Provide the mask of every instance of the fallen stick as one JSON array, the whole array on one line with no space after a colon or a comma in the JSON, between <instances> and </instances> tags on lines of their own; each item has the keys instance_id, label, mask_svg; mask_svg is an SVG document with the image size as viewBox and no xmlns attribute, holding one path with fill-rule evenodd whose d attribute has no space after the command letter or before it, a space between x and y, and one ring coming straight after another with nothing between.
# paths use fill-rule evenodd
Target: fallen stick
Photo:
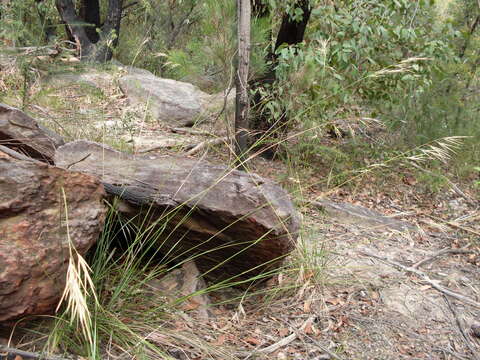
<instances>
[{"instance_id":1,"label":"fallen stick","mask_svg":"<svg viewBox=\"0 0 480 360\"><path fill-rule=\"evenodd\" d=\"M65 358L58 356L53 355L51 356L46 355L42 353L37 353L25 351L0 345L0 358L4 359L3 358L4 355L6 360L10 354L15 355L15 360L19 357L23 358L47 360L70 360L72 359Z\"/></svg>"},{"instance_id":2,"label":"fallen stick","mask_svg":"<svg viewBox=\"0 0 480 360\"><path fill-rule=\"evenodd\" d=\"M413 269L417 269L422 266L432 261L441 256L449 254L465 254L474 253L473 249L472 251L467 249L469 245L468 245L464 247L459 249L453 249L449 248L447 249L443 249L424 259L418 262L411 266Z\"/></svg>"},{"instance_id":3,"label":"fallen stick","mask_svg":"<svg viewBox=\"0 0 480 360\"><path fill-rule=\"evenodd\" d=\"M154 147L146 149L137 152L140 154L142 154L158 150L165 149L169 149L173 148L177 146L179 146L179 144L166 144L162 145L158 145Z\"/></svg>"},{"instance_id":4,"label":"fallen stick","mask_svg":"<svg viewBox=\"0 0 480 360\"><path fill-rule=\"evenodd\" d=\"M286 346L287 345L293 341L298 337L298 333L297 331L293 332L293 333L277 342L267 347L257 350L258 351L256 352L269 354L274 352L282 347ZM303 323L299 330L299 331L303 331L314 319L314 316L311 316Z\"/></svg>"},{"instance_id":5,"label":"fallen stick","mask_svg":"<svg viewBox=\"0 0 480 360\"><path fill-rule=\"evenodd\" d=\"M23 160L33 162L39 164L44 164L44 163L35 159L29 157L11 149L5 146L1 145L0 146L0 151L1 151L14 158L18 160Z\"/></svg>"},{"instance_id":6,"label":"fallen stick","mask_svg":"<svg viewBox=\"0 0 480 360\"><path fill-rule=\"evenodd\" d=\"M443 223L449 226L466 232L471 233L475 235L480 236L480 232L477 231L470 228L464 227L460 225L453 222L443 220L433 216L426 214L424 214L428 217L436 221L442 222Z\"/></svg>"},{"instance_id":7,"label":"fallen stick","mask_svg":"<svg viewBox=\"0 0 480 360\"><path fill-rule=\"evenodd\" d=\"M216 136L216 135L212 133L207 131L194 129L190 128L170 128L171 132L175 133L184 134L199 135L212 136Z\"/></svg>"},{"instance_id":8,"label":"fallen stick","mask_svg":"<svg viewBox=\"0 0 480 360\"><path fill-rule=\"evenodd\" d=\"M228 141L228 137L220 137L222 138L217 138L205 141L195 145L188 151L187 150L186 155L192 155L197 153L201 150L208 146L219 145L217 144L225 143Z\"/></svg>"},{"instance_id":9,"label":"fallen stick","mask_svg":"<svg viewBox=\"0 0 480 360\"><path fill-rule=\"evenodd\" d=\"M438 281L433 280L428 277L425 273L419 270L412 267L408 267L395 261L390 260L384 257L379 256L368 252L369 251L362 250L359 252L363 255L375 258L384 262L390 265L401 269L407 272L413 273L421 277L426 282L434 288L440 292L463 302L479 309L480 309L480 303L463 295L457 293L442 286L438 284Z\"/></svg>"}]
</instances>

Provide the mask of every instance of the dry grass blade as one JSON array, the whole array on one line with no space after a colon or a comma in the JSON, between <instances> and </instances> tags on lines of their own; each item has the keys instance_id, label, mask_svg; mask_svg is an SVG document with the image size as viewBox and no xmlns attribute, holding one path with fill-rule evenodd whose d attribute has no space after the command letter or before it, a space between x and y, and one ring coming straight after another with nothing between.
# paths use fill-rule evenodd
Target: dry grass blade
<instances>
[{"instance_id":1,"label":"dry grass blade","mask_svg":"<svg viewBox=\"0 0 480 360\"><path fill-rule=\"evenodd\" d=\"M469 138L465 136L453 136L451 137L447 137L437 140L418 149L418 154L413 155L406 158L407 160L415 162L423 162L427 160L437 160L445 164L449 159L450 161L452 155L462 146L464 139Z\"/></svg>"},{"instance_id":2,"label":"dry grass blade","mask_svg":"<svg viewBox=\"0 0 480 360\"><path fill-rule=\"evenodd\" d=\"M93 340L91 328L92 323L91 316L88 306L87 299L92 294L96 301L95 288L90 276L91 270L85 260L76 250L72 242L70 235L68 217L68 208L66 196L64 189L62 187L62 194L64 202L67 234L67 238L69 249L69 262L67 271L65 288L56 310L58 311L62 303L66 302L66 311L70 316L71 323L77 322L81 329L84 336L88 343L92 344Z\"/></svg>"}]
</instances>

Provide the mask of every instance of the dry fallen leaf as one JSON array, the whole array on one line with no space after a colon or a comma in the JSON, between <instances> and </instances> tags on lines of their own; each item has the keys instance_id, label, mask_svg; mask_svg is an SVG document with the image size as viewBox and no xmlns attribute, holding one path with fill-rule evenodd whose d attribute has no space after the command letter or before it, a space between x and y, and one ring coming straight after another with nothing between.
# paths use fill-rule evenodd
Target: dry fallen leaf
<instances>
[{"instance_id":1,"label":"dry fallen leaf","mask_svg":"<svg viewBox=\"0 0 480 360\"><path fill-rule=\"evenodd\" d=\"M197 309L200 305L201 304L191 299L190 300L184 303L181 308L186 311L193 310Z\"/></svg>"},{"instance_id":2,"label":"dry fallen leaf","mask_svg":"<svg viewBox=\"0 0 480 360\"><path fill-rule=\"evenodd\" d=\"M307 335L311 335L313 332L313 326L312 321L310 321L305 325L304 329L304 333Z\"/></svg>"},{"instance_id":3,"label":"dry fallen leaf","mask_svg":"<svg viewBox=\"0 0 480 360\"><path fill-rule=\"evenodd\" d=\"M248 337L243 340L249 344L257 346L258 345L262 344L262 341L256 338L252 337Z\"/></svg>"},{"instance_id":4,"label":"dry fallen leaf","mask_svg":"<svg viewBox=\"0 0 480 360\"><path fill-rule=\"evenodd\" d=\"M312 299L309 299L304 302L304 305L303 309L305 313L310 313L311 311Z\"/></svg>"},{"instance_id":5,"label":"dry fallen leaf","mask_svg":"<svg viewBox=\"0 0 480 360\"><path fill-rule=\"evenodd\" d=\"M225 343L226 339L226 335L225 334L221 334L223 335L220 335L214 343L212 343L212 345L219 346L223 345Z\"/></svg>"},{"instance_id":6,"label":"dry fallen leaf","mask_svg":"<svg viewBox=\"0 0 480 360\"><path fill-rule=\"evenodd\" d=\"M278 330L279 336L284 337L285 337L291 332L286 328L281 328Z\"/></svg>"}]
</instances>

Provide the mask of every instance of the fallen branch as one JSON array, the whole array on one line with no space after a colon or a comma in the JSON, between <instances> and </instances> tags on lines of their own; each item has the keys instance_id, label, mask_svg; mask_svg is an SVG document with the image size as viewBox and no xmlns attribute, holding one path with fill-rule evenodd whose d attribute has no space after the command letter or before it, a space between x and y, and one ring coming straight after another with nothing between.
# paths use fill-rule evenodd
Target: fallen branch
<instances>
[{"instance_id":1,"label":"fallen branch","mask_svg":"<svg viewBox=\"0 0 480 360\"><path fill-rule=\"evenodd\" d=\"M1 145L0 146L0 151L1 151L14 158L18 160L23 160L33 162L39 164L44 164L43 162L33 159L29 157L11 149L5 146Z\"/></svg>"},{"instance_id":2,"label":"fallen branch","mask_svg":"<svg viewBox=\"0 0 480 360\"><path fill-rule=\"evenodd\" d=\"M154 147L139 151L137 152L140 154L142 154L158 150L166 149L170 149L180 145L181 144L176 143L174 144L168 144L158 145Z\"/></svg>"},{"instance_id":3,"label":"fallen branch","mask_svg":"<svg viewBox=\"0 0 480 360\"><path fill-rule=\"evenodd\" d=\"M408 267L395 261L390 260L384 257L379 256L364 250L362 250L359 252L363 255L375 258L384 262L390 265L401 269L407 272L413 273L421 277L423 281L429 284L438 291L442 293L479 309L480 309L480 303L463 295L457 293L442 286L438 284L438 281L433 280L428 277L425 273L412 267Z\"/></svg>"},{"instance_id":4,"label":"fallen branch","mask_svg":"<svg viewBox=\"0 0 480 360\"><path fill-rule=\"evenodd\" d=\"M0 358L4 358L2 357L5 356L6 360L10 354L15 355L15 359L20 358L40 359L43 360L71 360L69 359L52 355L53 356L49 356L42 353L37 353L25 351L13 348L10 348L3 345L0 345Z\"/></svg>"},{"instance_id":5,"label":"fallen branch","mask_svg":"<svg viewBox=\"0 0 480 360\"><path fill-rule=\"evenodd\" d=\"M474 253L473 249L472 251L467 249L469 245L459 249L443 249L424 259L418 262L411 266L413 269L417 269L441 256L449 254L465 254Z\"/></svg>"},{"instance_id":6,"label":"fallen branch","mask_svg":"<svg viewBox=\"0 0 480 360\"><path fill-rule=\"evenodd\" d=\"M3 50L7 53L27 55L36 55L39 53L41 53L45 55L58 55L59 51L54 45L48 45L46 46L42 46L20 47L12 47L4 48Z\"/></svg>"},{"instance_id":7,"label":"fallen branch","mask_svg":"<svg viewBox=\"0 0 480 360\"><path fill-rule=\"evenodd\" d=\"M190 150L186 152L186 155L192 155L197 153L206 147L220 144L229 142L228 141L228 137L220 137L222 138L218 138L207 140L198 144L194 145L193 146Z\"/></svg>"}]
</instances>

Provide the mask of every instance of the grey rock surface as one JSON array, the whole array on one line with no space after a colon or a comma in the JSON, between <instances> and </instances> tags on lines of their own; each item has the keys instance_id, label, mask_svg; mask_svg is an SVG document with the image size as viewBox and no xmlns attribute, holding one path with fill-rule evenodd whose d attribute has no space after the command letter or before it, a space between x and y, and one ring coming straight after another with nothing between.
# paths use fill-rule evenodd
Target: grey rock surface
<instances>
[{"instance_id":1,"label":"grey rock surface","mask_svg":"<svg viewBox=\"0 0 480 360\"><path fill-rule=\"evenodd\" d=\"M201 256L195 260L200 270L207 273L214 279L233 277L247 278L281 265L283 258L293 249L300 224L299 216L286 191L271 181L254 175L190 158L169 156L135 156L115 151L97 143L82 141L76 141L58 148L55 158L56 165L62 167L70 166L71 170L97 175L104 184L107 192L120 198L131 205L125 216L139 220L139 225L143 227L152 225L162 232L158 242L159 250L174 258L183 258L187 256Z\"/></svg>"},{"instance_id":2,"label":"grey rock surface","mask_svg":"<svg viewBox=\"0 0 480 360\"><path fill-rule=\"evenodd\" d=\"M28 154L32 158L46 162L51 163L55 152L56 148L64 144L63 139L58 135L40 125L31 117L19 109L0 103L0 144L8 147L16 151Z\"/></svg>"},{"instance_id":3,"label":"grey rock surface","mask_svg":"<svg viewBox=\"0 0 480 360\"><path fill-rule=\"evenodd\" d=\"M127 97L131 104L144 106L148 108L154 118L160 121L173 126L188 126L192 125L204 115L204 106L208 101L211 96L203 92L191 84L170 79L165 79L157 77L143 69L142 71L130 71L127 75L120 78L119 83L121 89Z\"/></svg>"}]
</instances>

